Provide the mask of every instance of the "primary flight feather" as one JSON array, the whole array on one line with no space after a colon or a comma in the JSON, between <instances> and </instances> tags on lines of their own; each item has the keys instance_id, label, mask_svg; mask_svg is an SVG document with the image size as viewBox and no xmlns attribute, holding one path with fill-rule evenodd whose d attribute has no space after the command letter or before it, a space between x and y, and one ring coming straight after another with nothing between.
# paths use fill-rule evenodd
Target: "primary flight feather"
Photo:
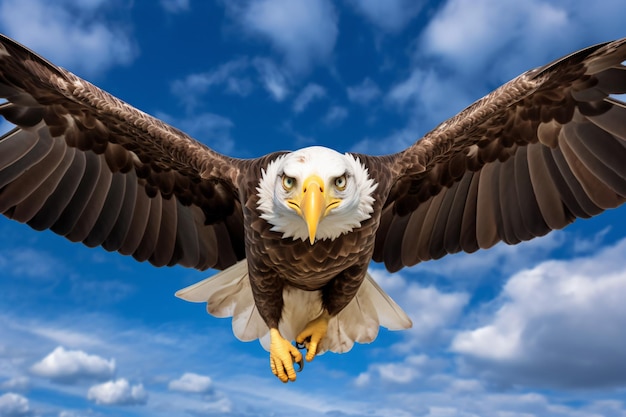
<instances>
[{"instance_id":1,"label":"primary flight feather","mask_svg":"<svg viewBox=\"0 0 626 417\"><path fill-rule=\"evenodd\" d=\"M391 155L341 154L325 147L313 147L243 160L221 155L176 129L136 109L61 68L50 63L7 37L0 36L0 115L17 127L0 138L0 212L37 230L49 229L71 240L117 252L160 266L178 264L203 270L211 267L222 271L215 276L176 293L187 300L207 303L208 312L219 317L233 317L233 331L240 340L259 339L270 352L270 367L283 382L296 379L296 362L302 367L303 358L298 347L305 346L307 361L324 351L346 352L355 343L375 340L380 325L394 330L411 327L411 320L366 272L370 261L383 262L390 272L459 251L472 252L490 247L500 241L515 244L563 227L577 218L586 218L622 204L626 197L626 105L618 96L626 93L626 39L589 47L538 69L522 74L435 128L404 151Z\"/></svg>"}]
</instances>

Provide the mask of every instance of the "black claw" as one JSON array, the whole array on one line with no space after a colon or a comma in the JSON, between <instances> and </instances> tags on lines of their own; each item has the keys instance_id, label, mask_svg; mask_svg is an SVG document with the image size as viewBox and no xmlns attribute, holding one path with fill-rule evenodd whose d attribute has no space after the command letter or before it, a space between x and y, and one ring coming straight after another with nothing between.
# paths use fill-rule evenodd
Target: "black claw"
<instances>
[{"instance_id":1,"label":"black claw","mask_svg":"<svg viewBox=\"0 0 626 417\"><path fill-rule=\"evenodd\" d=\"M299 343L296 341L295 345L297 349L301 350L304 349L308 349L308 347L307 346L310 341L310 337L308 338L307 338L301 343Z\"/></svg>"},{"instance_id":2,"label":"black claw","mask_svg":"<svg viewBox=\"0 0 626 417\"><path fill-rule=\"evenodd\" d=\"M300 372L303 370L304 366L304 361L302 358L300 361L294 362L295 364L299 365L299 368L296 368L295 371L299 373Z\"/></svg>"}]
</instances>

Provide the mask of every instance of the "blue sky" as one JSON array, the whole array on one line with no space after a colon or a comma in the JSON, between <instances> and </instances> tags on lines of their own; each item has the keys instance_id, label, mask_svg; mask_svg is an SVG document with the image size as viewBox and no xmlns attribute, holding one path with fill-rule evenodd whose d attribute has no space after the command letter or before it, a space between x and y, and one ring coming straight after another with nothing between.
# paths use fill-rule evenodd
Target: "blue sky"
<instances>
[{"instance_id":1,"label":"blue sky","mask_svg":"<svg viewBox=\"0 0 626 417\"><path fill-rule=\"evenodd\" d=\"M123 256L70 243L49 232L40 233L4 218L0 219L0 416L289 416L479 416L484 417L559 416L626 416L626 208L621 208L513 248L502 245L472 255L458 254L389 275L378 265L371 265L375 277L412 317L415 328L404 332L382 332L374 344L357 346L346 355L325 354L306 366L295 384L283 385L269 371L268 356L258 343L241 343L233 337L229 321L206 316L204 306L174 299L173 292L213 273L176 268L157 269ZM397 0L330 0L140 1L0 0L0 31L139 108L171 123L221 152L242 157L318 144L342 150L382 154L402 149L448 117L521 72L591 44L626 36L624 0L585 2L536 0L518 1L487 0L426 2Z\"/></svg>"}]
</instances>

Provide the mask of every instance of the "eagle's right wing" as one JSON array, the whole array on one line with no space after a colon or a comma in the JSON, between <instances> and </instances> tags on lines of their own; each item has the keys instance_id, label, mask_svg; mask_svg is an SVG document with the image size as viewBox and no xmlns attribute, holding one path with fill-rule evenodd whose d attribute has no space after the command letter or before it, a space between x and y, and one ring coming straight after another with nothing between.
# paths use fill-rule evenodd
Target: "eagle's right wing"
<instances>
[{"instance_id":1,"label":"eagle's right wing","mask_svg":"<svg viewBox=\"0 0 626 417\"><path fill-rule=\"evenodd\" d=\"M179 131L121 101L71 73L48 62L14 41L0 35L0 98L7 100L0 104L0 114L17 127L0 138L0 212L6 216L25 223L38 230L49 229L71 240L131 255L140 261L147 260L157 266L178 264L199 269L228 267L245 256L243 237L243 216L235 179L248 162L229 158L213 151Z\"/></svg>"}]
</instances>

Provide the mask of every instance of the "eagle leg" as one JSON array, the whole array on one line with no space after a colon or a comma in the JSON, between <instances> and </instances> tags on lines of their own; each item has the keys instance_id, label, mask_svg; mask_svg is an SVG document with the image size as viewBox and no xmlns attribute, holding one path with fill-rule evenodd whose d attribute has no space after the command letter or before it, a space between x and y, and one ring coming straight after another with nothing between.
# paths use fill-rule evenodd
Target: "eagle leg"
<instances>
[{"instance_id":1,"label":"eagle leg","mask_svg":"<svg viewBox=\"0 0 626 417\"><path fill-rule=\"evenodd\" d=\"M307 348L306 360L310 362L313 360L317 353L319 344L326 335L330 316L325 310L319 317L309 322L296 338L296 344L298 347L302 346Z\"/></svg>"},{"instance_id":2,"label":"eagle leg","mask_svg":"<svg viewBox=\"0 0 626 417\"><path fill-rule=\"evenodd\" d=\"M273 374L277 376L282 382L295 381L296 379L296 371L293 364L298 363L300 367L298 371L300 371L303 367L303 360L302 355L298 349L285 339L282 336L276 328L272 328L270 331L270 366Z\"/></svg>"}]
</instances>

